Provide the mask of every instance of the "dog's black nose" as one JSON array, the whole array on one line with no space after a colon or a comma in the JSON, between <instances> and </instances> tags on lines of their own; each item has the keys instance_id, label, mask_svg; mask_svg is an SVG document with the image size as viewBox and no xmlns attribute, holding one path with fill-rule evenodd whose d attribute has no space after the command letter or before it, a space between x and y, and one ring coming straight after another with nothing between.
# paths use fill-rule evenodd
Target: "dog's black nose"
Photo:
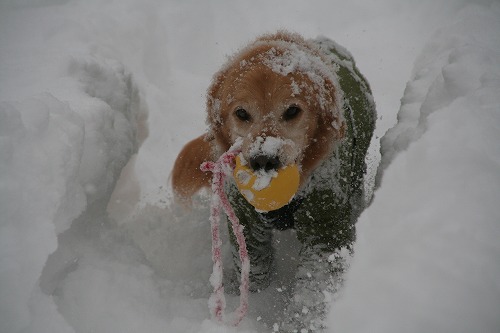
<instances>
[{"instance_id":1,"label":"dog's black nose","mask_svg":"<svg viewBox=\"0 0 500 333\"><path fill-rule=\"evenodd\" d=\"M265 155L258 155L250 159L250 164L251 168L255 171L263 170L268 171L272 170L276 170L280 167L280 162L278 158L276 157L269 156Z\"/></svg>"}]
</instances>

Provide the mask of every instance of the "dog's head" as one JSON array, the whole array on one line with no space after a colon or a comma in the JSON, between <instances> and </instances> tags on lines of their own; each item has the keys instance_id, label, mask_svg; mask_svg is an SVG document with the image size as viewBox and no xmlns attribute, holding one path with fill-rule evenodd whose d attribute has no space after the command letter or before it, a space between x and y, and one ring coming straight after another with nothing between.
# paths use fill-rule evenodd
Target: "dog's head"
<instances>
[{"instance_id":1,"label":"dog's head","mask_svg":"<svg viewBox=\"0 0 500 333\"><path fill-rule=\"evenodd\" d=\"M299 164L304 181L331 151L335 143L344 136L345 124L341 113L340 96L338 91L335 70L316 47L308 43L299 36L283 32L277 34L263 36L238 53L216 74L208 91L207 108L208 114L209 134L214 140L218 154L228 149L239 138L243 138L242 153L244 158L254 170L268 170L291 164Z\"/></svg>"}]
</instances>

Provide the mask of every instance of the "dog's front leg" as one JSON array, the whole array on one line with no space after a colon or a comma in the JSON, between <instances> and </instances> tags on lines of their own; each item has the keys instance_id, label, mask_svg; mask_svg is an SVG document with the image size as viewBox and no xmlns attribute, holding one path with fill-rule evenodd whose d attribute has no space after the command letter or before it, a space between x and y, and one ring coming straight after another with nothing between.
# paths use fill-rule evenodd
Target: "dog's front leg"
<instances>
[{"instance_id":1,"label":"dog's front leg","mask_svg":"<svg viewBox=\"0 0 500 333\"><path fill-rule=\"evenodd\" d=\"M351 206L348 200L344 200L335 196L333 191L319 191L309 195L295 215L297 236L302 245L299 266L295 279L293 297L285 310L280 332L299 332L303 329L310 331L321 331L325 328L324 323L332 298L341 287L348 265L355 239L355 228L351 215Z\"/></svg>"},{"instance_id":2,"label":"dog's front leg","mask_svg":"<svg viewBox=\"0 0 500 333\"><path fill-rule=\"evenodd\" d=\"M295 277L295 282L293 292L293 296L286 308L280 328L280 332L300 332L304 329L310 332L321 332L325 327L324 321L329 309L332 299L336 293L342 286L344 274L348 267L349 259L352 253L349 249L340 249L334 252L324 252L317 248L308 248L303 248L300 254L300 261L298 270Z\"/></svg>"},{"instance_id":3,"label":"dog's front leg","mask_svg":"<svg viewBox=\"0 0 500 333\"><path fill-rule=\"evenodd\" d=\"M245 236L250 262L250 291L255 292L263 290L269 286L271 277L274 258L274 250L272 246L272 226L263 223L260 219L259 215L255 210L238 191L235 184L228 185L228 197L241 225L244 227L243 231ZM234 235L230 232L230 238L234 264L236 269L229 287L228 291L238 292L234 287L240 279L241 263L239 257L238 246Z\"/></svg>"}]
</instances>

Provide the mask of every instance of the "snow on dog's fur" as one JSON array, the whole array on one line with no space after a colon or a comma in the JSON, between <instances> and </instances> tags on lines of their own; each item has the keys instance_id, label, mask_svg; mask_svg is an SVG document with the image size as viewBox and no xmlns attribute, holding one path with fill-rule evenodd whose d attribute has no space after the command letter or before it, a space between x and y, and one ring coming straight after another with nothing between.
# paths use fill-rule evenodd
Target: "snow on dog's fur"
<instances>
[{"instance_id":1,"label":"snow on dog's fur","mask_svg":"<svg viewBox=\"0 0 500 333\"><path fill-rule=\"evenodd\" d=\"M177 197L183 201L188 201L191 196L203 187L209 186L209 175L200 171L199 166L203 161L216 159L239 138L243 139L242 153L245 160L259 164L268 162L254 159L264 156L272 160L271 168L291 164L298 164L301 169L301 186L305 185L311 172L329 155L335 143L343 137L345 126L340 110L340 98L334 70L318 49L297 35L284 32L280 32L274 35L266 35L258 39L231 58L225 66L216 74L208 91L207 102L207 119L209 131L187 144L180 153L175 163L172 176L173 187ZM280 145L274 146L274 152L264 152L267 140L279 139Z\"/></svg>"}]
</instances>

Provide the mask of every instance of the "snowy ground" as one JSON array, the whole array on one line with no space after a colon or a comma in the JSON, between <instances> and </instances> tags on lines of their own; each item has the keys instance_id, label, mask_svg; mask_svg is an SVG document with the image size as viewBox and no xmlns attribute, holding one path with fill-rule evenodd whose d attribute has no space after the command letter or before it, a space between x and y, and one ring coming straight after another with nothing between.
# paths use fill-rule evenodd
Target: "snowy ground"
<instances>
[{"instance_id":1,"label":"snowy ground","mask_svg":"<svg viewBox=\"0 0 500 333\"><path fill-rule=\"evenodd\" d=\"M271 288L250 298L250 313L239 328L220 327L210 321L207 304L211 268L208 211L203 198L190 213L169 206L168 176L176 155L184 143L204 130L204 92L212 75L229 54L260 33L286 27L308 37L329 36L349 49L372 86L379 115L377 140L392 127L382 141L382 166L373 203L359 219L356 253L343 291L333 303L327 323L336 332L500 332L500 163L500 4L494 1L318 1L314 3L298 1L197 1L124 0L119 2L46 0L1 0L0 5L0 332L271 332L273 320L287 294L288 263L294 254L291 233L279 236L283 263ZM229 298L229 308L236 304L237 298ZM379 158L373 153L372 164Z\"/></svg>"}]
</instances>

